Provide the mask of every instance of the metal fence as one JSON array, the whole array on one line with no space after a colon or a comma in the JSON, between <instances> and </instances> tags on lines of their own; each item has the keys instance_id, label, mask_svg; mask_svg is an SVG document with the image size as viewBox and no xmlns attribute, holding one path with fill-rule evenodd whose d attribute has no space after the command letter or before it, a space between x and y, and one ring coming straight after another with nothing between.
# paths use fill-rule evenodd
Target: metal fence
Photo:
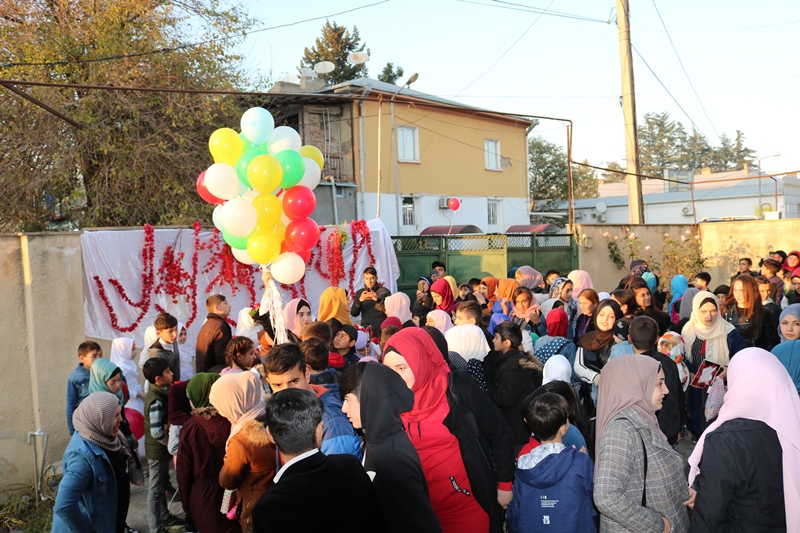
<instances>
[{"instance_id":1,"label":"metal fence","mask_svg":"<svg viewBox=\"0 0 800 533\"><path fill-rule=\"evenodd\" d=\"M449 273L461 284L474 277L481 278L487 276L505 278L509 269L529 264L544 274L547 270L554 269L565 274L577 267L577 249L572 235L469 235L394 237L393 242L401 273L398 282L399 290L407 292L413 301L418 277L430 275L432 262L437 260L445 263Z\"/></svg>"}]
</instances>

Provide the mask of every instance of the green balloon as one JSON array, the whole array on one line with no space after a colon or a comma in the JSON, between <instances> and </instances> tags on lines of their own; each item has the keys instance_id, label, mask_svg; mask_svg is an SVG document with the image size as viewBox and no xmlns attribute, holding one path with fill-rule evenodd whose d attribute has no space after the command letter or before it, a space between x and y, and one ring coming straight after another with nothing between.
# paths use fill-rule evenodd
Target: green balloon
<instances>
[{"instance_id":1,"label":"green balloon","mask_svg":"<svg viewBox=\"0 0 800 533\"><path fill-rule=\"evenodd\" d=\"M248 166L252 160L259 155L263 155L260 149L254 146L254 147L244 152L239 158L235 166L235 169L240 180L243 184L249 188L252 188L247 177L247 170Z\"/></svg>"},{"instance_id":2,"label":"green balloon","mask_svg":"<svg viewBox=\"0 0 800 533\"><path fill-rule=\"evenodd\" d=\"M239 135L240 139L244 142L243 151L245 152L252 149L256 146L246 138L243 133L240 132Z\"/></svg>"},{"instance_id":3,"label":"green balloon","mask_svg":"<svg viewBox=\"0 0 800 533\"><path fill-rule=\"evenodd\" d=\"M305 172L305 165L302 156L297 152L293 150L285 150L278 153L274 156L279 162L283 169L283 178L281 182L281 187L285 189L295 186L302 180Z\"/></svg>"},{"instance_id":4,"label":"green balloon","mask_svg":"<svg viewBox=\"0 0 800 533\"><path fill-rule=\"evenodd\" d=\"M238 237L231 235L227 232L225 230L221 230L222 235L225 242L232 248L243 250L247 249L247 241L248 237Z\"/></svg>"}]
</instances>

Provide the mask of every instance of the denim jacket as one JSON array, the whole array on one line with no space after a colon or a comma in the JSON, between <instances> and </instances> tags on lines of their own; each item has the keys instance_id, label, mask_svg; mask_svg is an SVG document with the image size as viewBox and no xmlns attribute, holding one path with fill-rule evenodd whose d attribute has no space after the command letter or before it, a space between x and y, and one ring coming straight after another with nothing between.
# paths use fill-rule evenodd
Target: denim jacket
<instances>
[{"instance_id":1,"label":"denim jacket","mask_svg":"<svg viewBox=\"0 0 800 533\"><path fill-rule=\"evenodd\" d=\"M83 439L79 432L75 432L62 458L64 476L60 484L55 504L52 533L76 533L80 532L115 533L115 527L117 504L117 491L114 472L105 451L94 443Z\"/></svg>"},{"instance_id":2,"label":"denim jacket","mask_svg":"<svg viewBox=\"0 0 800 533\"><path fill-rule=\"evenodd\" d=\"M75 370L70 375L68 379L66 409L67 424L70 436L74 434L74 428L72 422L72 417L75 410L81 401L87 397L89 393L90 372L80 363Z\"/></svg>"}]
</instances>

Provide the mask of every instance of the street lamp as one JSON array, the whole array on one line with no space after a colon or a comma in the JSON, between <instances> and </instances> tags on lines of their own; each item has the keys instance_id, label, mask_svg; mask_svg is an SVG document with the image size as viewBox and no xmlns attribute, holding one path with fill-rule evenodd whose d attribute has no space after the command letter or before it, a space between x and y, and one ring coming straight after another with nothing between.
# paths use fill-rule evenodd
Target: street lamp
<instances>
[{"instance_id":1,"label":"street lamp","mask_svg":"<svg viewBox=\"0 0 800 533\"><path fill-rule=\"evenodd\" d=\"M763 218L762 199L762 187L761 189L762 180L760 177L758 181L759 191L759 218ZM759 176L764 174L762 170L761 164L761 160L779 156L782 154L774 154L768 156L760 157L756 158L758 162ZM777 204L773 209L777 210Z\"/></svg>"}]
</instances>

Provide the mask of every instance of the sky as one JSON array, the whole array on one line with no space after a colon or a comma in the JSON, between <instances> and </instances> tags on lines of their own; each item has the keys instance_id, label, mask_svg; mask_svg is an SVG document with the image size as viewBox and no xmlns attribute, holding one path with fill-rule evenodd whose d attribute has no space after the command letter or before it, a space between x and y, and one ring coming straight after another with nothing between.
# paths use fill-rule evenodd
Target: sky
<instances>
[{"instance_id":1,"label":"sky","mask_svg":"<svg viewBox=\"0 0 800 533\"><path fill-rule=\"evenodd\" d=\"M253 77L266 75L274 81L296 73L304 48L313 45L327 16L353 9L329 19L352 30L357 25L362 41L370 49L369 74L375 79L388 61L405 68L404 80L415 71L420 76L413 89L491 110L573 119L573 158L578 160L588 159L593 165L616 161L624 164L625 152L617 27L608 19L616 16L614 0L351 0L286 2L243 0L260 27L270 27L320 17L324 18L249 35L236 49L245 57L244 69ZM633 52L637 115L666 111L690 129L693 123L716 146L722 133L734 138L737 129L745 133L747 146L757 151L766 173L800 170L799 130L800 120L800 1L782 0L755 3L747 0L630 0L631 41L642 57ZM563 123L543 120L532 132L561 145L566 145L566 131ZM574 15L582 19L529 12L530 8Z\"/></svg>"}]
</instances>

